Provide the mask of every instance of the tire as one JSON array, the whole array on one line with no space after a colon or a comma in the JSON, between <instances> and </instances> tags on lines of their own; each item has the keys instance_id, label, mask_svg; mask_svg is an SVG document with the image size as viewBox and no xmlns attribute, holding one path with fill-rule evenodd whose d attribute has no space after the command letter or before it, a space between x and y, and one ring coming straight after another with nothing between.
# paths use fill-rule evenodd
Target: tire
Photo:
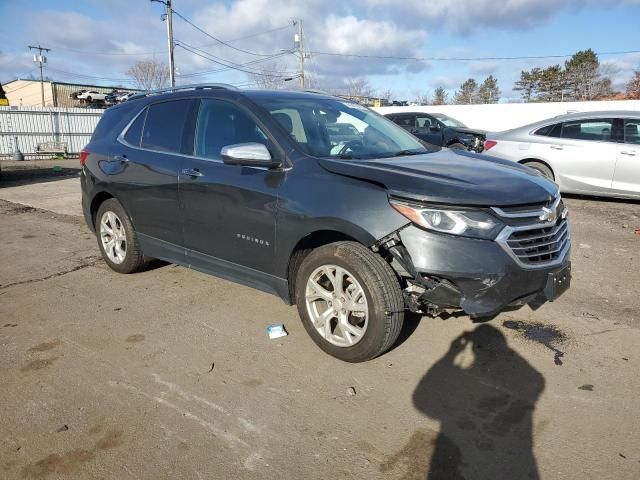
<instances>
[{"instance_id":1,"label":"tire","mask_svg":"<svg viewBox=\"0 0 640 480\"><path fill-rule=\"evenodd\" d=\"M552 171L548 166L541 162L533 161L529 161L527 162L523 162L523 165L525 165L536 170L541 173L550 180L555 181L554 175Z\"/></svg>"},{"instance_id":2,"label":"tire","mask_svg":"<svg viewBox=\"0 0 640 480\"><path fill-rule=\"evenodd\" d=\"M144 269L146 265L146 258L142 255L137 236L129 217L119 201L112 198L103 202L98 209L95 228L98 244L103 258L109 267L116 272L126 274L138 272ZM109 243L109 239L113 240L113 243Z\"/></svg>"},{"instance_id":3,"label":"tire","mask_svg":"<svg viewBox=\"0 0 640 480\"><path fill-rule=\"evenodd\" d=\"M466 147L462 144L458 142L454 142L446 147L452 149L467 150L467 147Z\"/></svg>"},{"instance_id":4,"label":"tire","mask_svg":"<svg viewBox=\"0 0 640 480\"><path fill-rule=\"evenodd\" d=\"M92 99L92 98L93 97L90 96L86 97L86 101L87 103L91 103Z\"/></svg>"},{"instance_id":5,"label":"tire","mask_svg":"<svg viewBox=\"0 0 640 480\"><path fill-rule=\"evenodd\" d=\"M303 325L315 343L325 352L346 362L361 362L373 359L387 351L396 341L403 325L405 309L403 297L397 277L389 265L380 257L365 247L355 242L344 241L330 244L317 248L307 255L299 268L295 286L297 306ZM334 279L340 278L344 288L336 290L334 281L325 272L330 272ZM339 327L344 321L347 331ZM328 315L328 320L321 321L324 314ZM359 336L351 335L353 331L360 332Z\"/></svg>"}]
</instances>

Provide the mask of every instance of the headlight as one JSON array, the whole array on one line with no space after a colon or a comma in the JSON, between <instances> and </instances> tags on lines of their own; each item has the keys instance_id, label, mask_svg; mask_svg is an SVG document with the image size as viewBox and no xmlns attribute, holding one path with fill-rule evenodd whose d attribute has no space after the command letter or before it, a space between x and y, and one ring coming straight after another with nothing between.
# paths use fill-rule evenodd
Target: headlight
<instances>
[{"instance_id":1,"label":"headlight","mask_svg":"<svg viewBox=\"0 0 640 480\"><path fill-rule=\"evenodd\" d=\"M488 213L478 210L465 210L425 207L391 199L390 202L392 207L415 224L429 230L454 235L485 239L494 239L504 226L497 218Z\"/></svg>"}]
</instances>

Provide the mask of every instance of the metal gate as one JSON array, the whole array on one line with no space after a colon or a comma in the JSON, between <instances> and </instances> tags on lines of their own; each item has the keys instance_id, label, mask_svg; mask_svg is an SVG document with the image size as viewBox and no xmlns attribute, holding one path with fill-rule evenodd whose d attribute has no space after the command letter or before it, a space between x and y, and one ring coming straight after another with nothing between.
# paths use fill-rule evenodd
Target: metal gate
<instances>
[{"instance_id":1,"label":"metal gate","mask_svg":"<svg viewBox=\"0 0 640 480\"><path fill-rule=\"evenodd\" d=\"M88 142L104 110L76 108L48 107L0 107L0 157L10 157L17 147L27 157L36 157L43 154L43 149L50 153L50 149L43 147L54 142L64 145L66 152L71 155L77 155Z\"/></svg>"}]
</instances>

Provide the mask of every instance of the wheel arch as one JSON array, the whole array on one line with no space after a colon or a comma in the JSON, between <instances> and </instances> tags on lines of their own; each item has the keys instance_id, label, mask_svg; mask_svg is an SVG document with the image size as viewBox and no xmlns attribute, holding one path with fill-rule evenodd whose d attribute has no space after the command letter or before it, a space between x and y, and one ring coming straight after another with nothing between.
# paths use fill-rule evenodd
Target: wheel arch
<instances>
[{"instance_id":1,"label":"wheel arch","mask_svg":"<svg viewBox=\"0 0 640 480\"><path fill-rule=\"evenodd\" d=\"M90 210L92 223L95 228L97 213L101 205L107 200L115 197L110 193L106 191L101 191L94 195L90 205Z\"/></svg>"},{"instance_id":2,"label":"wheel arch","mask_svg":"<svg viewBox=\"0 0 640 480\"><path fill-rule=\"evenodd\" d=\"M325 245L341 241L350 241L365 244L354 236L339 230L329 229L319 229L308 233L296 243L289 255L287 270L287 275L289 295L288 304L295 304L296 300L295 293L295 285L297 273L302 263L306 257L312 250Z\"/></svg>"},{"instance_id":3,"label":"wheel arch","mask_svg":"<svg viewBox=\"0 0 640 480\"><path fill-rule=\"evenodd\" d=\"M518 161L518 163L522 165L526 165L527 163L531 163L533 162L542 164L546 166L551 172L555 181L556 176L556 173L550 164L545 160L538 158L533 157L529 157Z\"/></svg>"}]
</instances>

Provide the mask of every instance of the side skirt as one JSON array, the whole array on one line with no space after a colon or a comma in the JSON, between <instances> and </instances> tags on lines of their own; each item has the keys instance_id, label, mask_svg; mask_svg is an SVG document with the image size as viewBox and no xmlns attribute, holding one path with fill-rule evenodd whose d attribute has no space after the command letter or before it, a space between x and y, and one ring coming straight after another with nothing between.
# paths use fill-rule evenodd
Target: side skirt
<instances>
[{"instance_id":1,"label":"side skirt","mask_svg":"<svg viewBox=\"0 0 640 480\"><path fill-rule=\"evenodd\" d=\"M153 237L138 233L140 244L144 255L180 265L227 280L279 296L284 301L290 305L288 280L218 258L178 246Z\"/></svg>"}]
</instances>

